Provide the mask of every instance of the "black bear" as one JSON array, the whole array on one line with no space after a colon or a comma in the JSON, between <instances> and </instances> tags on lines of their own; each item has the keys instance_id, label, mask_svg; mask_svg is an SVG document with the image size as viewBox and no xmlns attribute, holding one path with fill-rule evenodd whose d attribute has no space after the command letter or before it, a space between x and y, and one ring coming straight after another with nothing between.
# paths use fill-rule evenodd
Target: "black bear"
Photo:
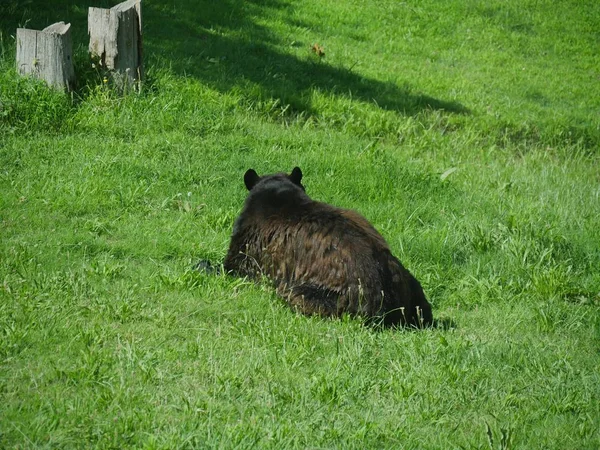
<instances>
[{"instance_id":1,"label":"black bear","mask_svg":"<svg viewBox=\"0 0 600 450\"><path fill-rule=\"evenodd\" d=\"M264 276L273 281L278 293L290 305L303 313L337 317L346 314L363 317L367 322L385 325L429 326L433 323L431 307L426 299L420 284L391 252L385 240L366 219L354 211L340 208L312 200L305 192L301 171L297 166L290 174L278 173L261 177L251 168L244 174L244 181L249 193L241 213L235 222L229 249L224 262L224 269L231 273L256 279Z\"/></svg>"}]
</instances>

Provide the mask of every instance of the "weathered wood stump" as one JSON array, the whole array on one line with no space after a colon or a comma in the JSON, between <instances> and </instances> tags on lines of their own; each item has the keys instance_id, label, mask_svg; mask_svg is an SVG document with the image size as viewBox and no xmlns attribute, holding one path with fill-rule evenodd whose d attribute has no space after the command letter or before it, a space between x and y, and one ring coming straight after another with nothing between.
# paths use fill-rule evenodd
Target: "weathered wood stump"
<instances>
[{"instance_id":1,"label":"weathered wood stump","mask_svg":"<svg viewBox=\"0 0 600 450\"><path fill-rule=\"evenodd\" d=\"M70 25L63 22L58 22L40 31L21 28L17 28L17 45L16 60L18 72L22 75L29 75L46 81L50 86L60 89L69 89L73 86L75 79L72 57L72 45L70 29Z\"/></svg>"},{"instance_id":2,"label":"weathered wood stump","mask_svg":"<svg viewBox=\"0 0 600 450\"><path fill-rule=\"evenodd\" d=\"M112 77L117 87L124 90L143 79L142 40L141 0L128 0L109 9L90 7L88 11L88 31L90 38L89 51L93 58L98 58L99 64L112 71Z\"/></svg>"}]
</instances>

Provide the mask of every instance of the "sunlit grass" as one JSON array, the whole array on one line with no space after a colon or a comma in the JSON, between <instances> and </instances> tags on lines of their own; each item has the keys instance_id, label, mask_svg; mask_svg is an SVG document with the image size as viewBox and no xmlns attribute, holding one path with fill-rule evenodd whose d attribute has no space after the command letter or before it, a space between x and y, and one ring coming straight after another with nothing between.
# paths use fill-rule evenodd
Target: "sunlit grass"
<instances>
[{"instance_id":1,"label":"sunlit grass","mask_svg":"<svg viewBox=\"0 0 600 450\"><path fill-rule=\"evenodd\" d=\"M182 0L144 4L145 52L148 78L141 93L120 98L107 86L85 56L86 2L65 0L51 9L46 2L16 2L3 9L0 75L0 447L227 448L594 448L599 446L600 390L600 284L599 95L594 95L599 65L595 35L599 15L597 2L379 2L367 6L359 2L222 2L219 6ZM242 175L250 166L261 173L290 169L300 165L311 197L360 211L383 233L396 255L420 279L437 316L455 323L454 328L417 331L372 330L353 320L324 320L296 315L278 300L270 286L195 272L191 267L201 258L220 263L245 194ZM80 86L65 96L14 74L14 29L25 23L40 28L59 19L73 22ZM315 42L325 49L321 59L309 50Z\"/></svg>"}]
</instances>

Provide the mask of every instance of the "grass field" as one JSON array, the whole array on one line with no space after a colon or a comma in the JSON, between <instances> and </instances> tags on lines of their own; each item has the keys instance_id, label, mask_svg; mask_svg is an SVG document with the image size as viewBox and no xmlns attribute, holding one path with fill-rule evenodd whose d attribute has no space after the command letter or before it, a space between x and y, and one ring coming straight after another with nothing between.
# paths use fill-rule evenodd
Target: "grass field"
<instances>
[{"instance_id":1,"label":"grass field","mask_svg":"<svg viewBox=\"0 0 600 450\"><path fill-rule=\"evenodd\" d=\"M0 448L369 448L596 449L600 447L600 5L596 0L336 1L313 0L223 1L164 0L144 2L144 45L147 79L140 92L122 97L107 86L87 58L87 6L114 6L106 0L7 0L0 5ZM223 260L234 220L246 195L242 177L250 166L261 174L290 169L301 166L307 191L315 199L358 210L381 231L400 260L420 279L437 317L454 322L452 329L376 331L353 319L327 320L297 315L283 305L269 285L193 272L198 259ZM16 27L41 28L60 20L71 21L79 83L72 95L52 92L41 83L17 77L14 67ZM316 42L325 49L321 59L309 50Z\"/></svg>"}]
</instances>

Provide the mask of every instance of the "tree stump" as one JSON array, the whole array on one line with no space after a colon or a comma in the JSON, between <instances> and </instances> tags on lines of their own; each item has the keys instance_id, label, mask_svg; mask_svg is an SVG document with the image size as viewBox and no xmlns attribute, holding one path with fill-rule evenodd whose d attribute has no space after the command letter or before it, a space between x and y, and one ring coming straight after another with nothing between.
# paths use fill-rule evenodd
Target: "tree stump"
<instances>
[{"instance_id":1,"label":"tree stump","mask_svg":"<svg viewBox=\"0 0 600 450\"><path fill-rule=\"evenodd\" d=\"M93 58L98 58L99 64L112 72L112 77L117 87L124 90L143 79L142 44L141 0L128 0L109 9L90 7L88 11L88 31L90 38L89 51Z\"/></svg>"},{"instance_id":2,"label":"tree stump","mask_svg":"<svg viewBox=\"0 0 600 450\"><path fill-rule=\"evenodd\" d=\"M60 89L69 89L73 86L75 79L72 57L72 45L70 29L70 24L59 22L49 26L41 31L21 28L17 28L17 45L16 60L18 72L22 75L30 75L46 81L50 86Z\"/></svg>"}]
</instances>

